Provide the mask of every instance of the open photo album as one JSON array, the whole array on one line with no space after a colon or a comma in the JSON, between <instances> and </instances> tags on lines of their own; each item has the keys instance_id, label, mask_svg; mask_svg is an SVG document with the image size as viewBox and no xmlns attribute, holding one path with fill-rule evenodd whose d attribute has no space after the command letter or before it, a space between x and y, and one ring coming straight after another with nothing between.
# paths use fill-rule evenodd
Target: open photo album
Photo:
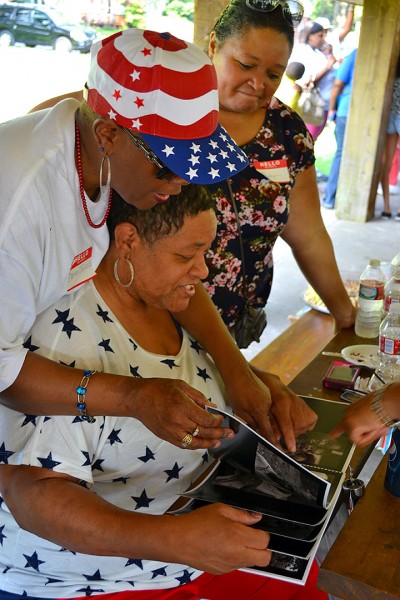
<instances>
[{"instance_id":1,"label":"open photo album","mask_svg":"<svg viewBox=\"0 0 400 600\"><path fill-rule=\"evenodd\" d=\"M301 435L296 440L297 450L293 453L277 448L233 414L214 408L208 408L212 413L225 415L223 425L235 431L234 439L223 439L220 447L209 451L211 463L205 472L185 492L186 502L181 510L192 510L207 503L221 502L239 508L261 513L264 518L254 526L268 531L271 537L268 548L273 552L271 563L265 568L253 567L244 570L301 584L305 582L320 541L339 497L354 447L345 435L334 441L329 438L329 432L341 419L346 407L344 403L308 397L303 398L318 415L318 420L314 430Z\"/></svg>"}]
</instances>

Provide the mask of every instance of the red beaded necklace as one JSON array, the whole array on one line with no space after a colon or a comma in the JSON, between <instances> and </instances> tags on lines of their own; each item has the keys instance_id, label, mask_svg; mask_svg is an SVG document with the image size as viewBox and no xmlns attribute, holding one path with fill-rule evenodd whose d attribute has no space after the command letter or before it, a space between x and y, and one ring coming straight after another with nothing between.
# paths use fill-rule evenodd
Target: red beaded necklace
<instances>
[{"instance_id":1,"label":"red beaded necklace","mask_svg":"<svg viewBox=\"0 0 400 600\"><path fill-rule=\"evenodd\" d=\"M94 223L91 219L87 205L83 183L82 166L81 151L80 138L80 134L79 129L77 123L75 123L76 143L77 167L81 200L86 218L89 225L93 228L98 228L102 227L105 223L108 217L111 208L112 196L112 188L110 188L108 203L103 219L98 223Z\"/></svg>"}]
</instances>

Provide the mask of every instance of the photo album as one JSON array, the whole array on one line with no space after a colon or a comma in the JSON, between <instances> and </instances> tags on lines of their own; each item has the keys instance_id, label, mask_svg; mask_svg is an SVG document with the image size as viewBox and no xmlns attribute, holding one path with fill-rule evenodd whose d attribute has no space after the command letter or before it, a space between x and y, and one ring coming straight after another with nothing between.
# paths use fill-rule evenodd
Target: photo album
<instances>
[{"instance_id":1,"label":"photo album","mask_svg":"<svg viewBox=\"0 0 400 600\"><path fill-rule=\"evenodd\" d=\"M345 435L335 440L329 439L329 433L341 419L346 408L345 403L309 397L303 398L319 417L314 430L298 436L296 452L292 453L278 448L261 436L236 416L216 408L207 408L211 413L224 415L223 426L232 428L235 432L234 439L222 440L220 448L209 450L210 464L207 469L189 488L184 495L188 500L180 510L189 511L209 503L221 502L239 508L261 513L264 517L254 527L265 529L270 535L269 548L272 552L272 559L267 567L247 568L243 570L301 584L305 583L319 544L341 491L354 446Z\"/></svg>"}]
</instances>

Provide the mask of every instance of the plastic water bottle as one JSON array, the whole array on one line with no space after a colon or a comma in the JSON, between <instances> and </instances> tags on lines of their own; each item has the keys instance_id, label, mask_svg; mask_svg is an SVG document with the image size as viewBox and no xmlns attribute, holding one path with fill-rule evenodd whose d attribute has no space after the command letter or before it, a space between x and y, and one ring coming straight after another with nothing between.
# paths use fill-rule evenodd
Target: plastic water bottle
<instances>
[{"instance_id":1,"label":"plastic water bottle","mask_svg":"<svg viewBox=\"0 0 400 600\"><path fill-rule=\"evenodd\" d=\"M394 274L389 280L386 285L384 289L384 308L383 312L385 317L389 313L389 309L392 303L400 303L400 266L394 270Z\"/></svg>"},{"instance_id":2,"label":"plastic water bottle","mask_svg":"<svg viewBox=\"0 0 400 600\"><path fill-rule=\"evenodd\" d=\"M380 268L380 260L372 258L360 278L359 295L359 308L356 316L355 327L355 332L357 336L368 338L373 338L378 336L382 317L384 293L385 276L383 272Z\"/></svg>"},{"instance_id":3,"label":"plastic water bottle","mask_svg":"<svg viewBox=\"0 0 400 600\"><path fill-rule=\"evenodd\" d=\"M398 269L400 269L400 253L399 253L392 259L390 269L390 277L393 277Z\"/></svg>"},{"instance_id":4,"label":"plastic water bottle","mask_svg":"<svg viewBox=\"0 0 400 600\"><path fill-rule=\"evenodd\" d=\"M389 313L382 322L379 329L379 349L380 365L377 372L385 383L390 383L396 380L400 380L400 303L391 303Z\"/></svg>"}]
</instances>

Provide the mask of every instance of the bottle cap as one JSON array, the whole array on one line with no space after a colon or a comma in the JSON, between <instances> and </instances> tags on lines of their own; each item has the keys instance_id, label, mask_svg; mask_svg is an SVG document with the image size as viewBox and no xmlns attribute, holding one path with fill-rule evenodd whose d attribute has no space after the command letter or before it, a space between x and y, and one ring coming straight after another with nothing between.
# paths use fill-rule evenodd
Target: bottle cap
<instances>
[{"instance_id":1,"label":"bottle cap","mask_svg":"<svg viewBox=\"0 0 400 600\"><path fill-rule=\"evenodd\" d=\"M371 266L376 267L380 267L380 259L370 259L369 264Z\"/></svg>"}]
</instances>

